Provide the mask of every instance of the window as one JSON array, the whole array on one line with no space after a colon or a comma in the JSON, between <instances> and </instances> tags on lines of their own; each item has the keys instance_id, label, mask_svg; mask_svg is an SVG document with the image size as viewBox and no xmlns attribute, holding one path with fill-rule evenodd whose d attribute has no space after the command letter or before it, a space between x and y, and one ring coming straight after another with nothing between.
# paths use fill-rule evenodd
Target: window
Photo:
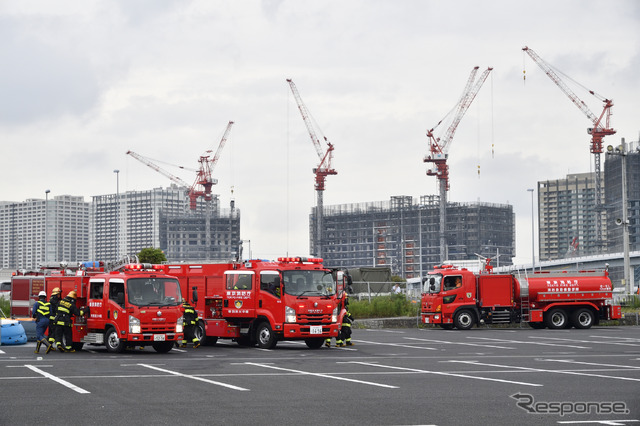
<instances>
[{"instance_id":1,"label":"window","mask_svg":"<svg viewBox=\"0 0 640 426\"><path fill-rule=\"evenodd\" d=\"M252 286L251 281L252 283L252 274L241 273L239 274L226 274L226 288L229 290L251 290Z\"/></svg>"},{"instance_id":2,"label":"window","mask_svg":"<svg viewBox=\"0 0 640 426\"><path fill-rule=\"evenodd\" d=\"M444 291L451 290L461 286L462 285L462 281L461 276L448 276L444 278Z\"/></svg>"},{"instance_id":3,"label":"window","mask_svg":"<svg viewBox=\"0 0 640 426\"><path fill-rule=\"evenodd\" d=\"M90 285L90 299L102 299L103 297L103 292L104 282L91 282Z\"/></svg>"}]
</instances>

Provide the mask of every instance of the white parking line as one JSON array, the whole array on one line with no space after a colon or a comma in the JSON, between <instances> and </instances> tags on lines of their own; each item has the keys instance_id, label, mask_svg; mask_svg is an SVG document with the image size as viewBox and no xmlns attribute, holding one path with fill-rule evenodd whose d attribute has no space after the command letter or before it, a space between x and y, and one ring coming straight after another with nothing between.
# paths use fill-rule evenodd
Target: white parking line
<instances>
[{"instance_id":1,"label":"white parking line","mask_svg":"<svg viewBox=\"0 0 640 426\"><path fill-rule=\"evenodd\" d=\"M334 376L325 374L308 372L299 370L290 369L263 364L248 362L243 364L249 365L289 372L326 378L356 383L387 388L393 389L397 389L399 387L384 384L371 382L352 379L344 378L346 377Z\"/></svg>"},{"instance_id":2,"label":"white parking line","mask_svg":"<svg viewBox=\"0 0 640 426\"><path fill-rule=\"evenodd\" d=\"M621 368L625 368L633 370L640 370L640 366L632 366L616 364L608 364L600 363L584 362L572 360L550 359L539 359L539 361L554 362L565 363L578 364L607 367Z\"/></svg>"},{"instance_id":3,"label":"white parking line","mask_svg":"<svg viewBox=\"0 0 640 426\"><path fill-rule=\"evenodd\" d=\"M146 364L137 364L137 365L163 372L178 376L200 381L216 385L221 386L240 391L248 391L249 389L244 388L228 384L207 379L200 377L185 374L169 370Z\"/></svg>"},{"instance_id":4,"label":"white parking line","mask_svg":"<svg viewBox=\"0 0 640 426\"><path fill-rule=\"evenodd\" d=\"M612 342L604 341L600 342L596 341L592 341L572 339L552 337L536 336L529 336L530 338L535 339L541 339L559 341L564 341L580 343L597 344L613 345L634 346L640 346L640 344L636 344L625 342Z\"/></svg>"},{"instance_id":5,"label":"white parking line","mask_svg":"<svg viewBox=\"0 0 640 426\"><path fill-rule=\"evenodd\" d=\"M518 341L514 340L498 339L491 338L475 337L466 337L469 338L494 341L505 343L511 343L518 344L516 343L525 344L530 344L547 346L566 347L582 349L592 349L589 347L570 345L565 345L549 343L537 342Z\"/></svg>"},{"instance_id":6,"label":"white parking line","mask_svg":"<svg viewBox=\"0 0 640 426\"><path fill-rule=\"evenodd\" d=\"M630 423L635 423L640 422L640 420L634 419L627 419L607 420L603 419L601 420L592 420L588 421L584 420L568 421L558 421L557 424L600 424L605 425L624 426Z\"/></svg>"},{"instance_id":7,"label":"white parking line","mask_svg":"<svg viewBox=\"0 0 640 426\"><path fill-rule=\"evenodd\" d=\"M543 369L524 367L503 365L484 363L480 363L476 361L451 360L448 362L457 363L461 363L482 366L486 366L503 368L527 371L549 373L574 375L581 376L594 377L619 380L640 382L640 379L630 378L625 377L611 376L589 373L579 372L575 371L561 370L553 370Z\"/></svg>"},{"instance_id":8,"label":"white parking line","mask_svg":"<svg viewBox=\"0 0 640 426\"><path fill-rule=\"evenodd\" d=\"M515 349L515 348L503 346L499 346L484 344L465 343L461 342L446 341L426 339L416 338L404 337L405 339L410 340L414 340L428 342L432 343L445 344L460 345L475 346L491 348L506 349Z\"/></svg>"},{"instance_id":9,"label":"white parking line","mask_svg":"<svg viewBox=\"0 0 640 426\"><path fill-rule=\"evenodd\" d=\"M86 390L72 384L51 374L44 371L32 365L26 365L24 366L35 372L58 383L75 391L82 394L89 394L90 392Z\"/></svg>"},{"instance_id":10,"label":"white parking line","mask_svg":"<svg viewBox=\"0 0 640 426\"><path fill-rule=\"evenodd\" d=\"M397 347L411 348L414 349L435 350L434 351L440 350L436 348L423 347L404 345L401 344L387 343L380 342L366 341L358 339L357 342L361 343L365 343L369 344L378 345Z\"/></svg>"},{"instance_id":11,"label":"white parking line","mask_svg":"<svg viewBox=\"0 0 640 426\"><path fill-rule=\"evenodd\" d=\"M471 379L479 380L492 381L511 384L515 384L529 386L540 387L544 385L539 384L524 382L506 380L474 376L462 374L454 373L448 373L442 372L408 368L377 364L375 363L369 363L363 362L355 361L350 363L371 366L412 372L419 373L439 375L450 376Z\"/></svg>"}]
</instances>

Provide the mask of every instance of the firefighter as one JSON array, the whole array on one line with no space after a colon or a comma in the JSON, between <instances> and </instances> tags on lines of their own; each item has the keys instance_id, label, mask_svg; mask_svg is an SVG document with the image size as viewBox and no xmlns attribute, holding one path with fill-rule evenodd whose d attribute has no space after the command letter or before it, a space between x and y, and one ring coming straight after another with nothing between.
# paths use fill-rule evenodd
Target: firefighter
<instances>
[{"instance_id":1,"label":"firefighter","mask_svg":"<svg viewBox=\"0 0 640 426\"><path fill-rule=\"evenodd\" d=\"M184 335L184 339L180 347L185 348L187 347L187 342L190 341L193 345L194 349L200 347L200 341L195 334L199 319L195 310L189 303L185 298L183 301L183 315Z\"/></svg>"},{"instance_id":2,"label":"firefighter","mask_svg":"<svg viewBox=\"0 0 640 426\"><path fill-rule=\"evenodd\" d=\"M71 290L65 298L61 300L58 306L57 312L55 320L56 324L56 345L58 350L62 352L76 352L72 345L72 318L75 316L82 316L84 312L76 307L76 299L77 295L76 291ZM65 346L63 346L63 337L64 339Z\"/></svg>"},{"instance_id":3,"label":"firefighter","mask_svg":"<svg viewBox=\"0 0 640 426\"><path fill-rule=\"evenodd\" d=\"M60 288L57 287L52 290L51 296L49 300L49 320L48 341L49 345L47 349L47 353L51 350L55 350L55 318L60 300L60 296L61 292Z\"/></svg>"},{"instance_id":4,"label":"firefighter","mask_svg":"<svg viewBox=\"0 0 640 426\"><path fill-rule=\"evenodd\" d=\"M353 345L351 338L351 326L354 320L352 315L348 309L349 302L347 293L345 295L344 305L346 311L342 321L341 327L336 343L337 347L349 346Z\"/></svg>"},{"instance_id":5,"label":"firefighter","mask_svg":"<svg viewBox=\"0 0 640 426\"><path fill-rule=\"evenodd\" d=\"M48 347L50 345L45 334L49 326L50 303L46 299L46 291L40 291L38 295L39 298L33 306L32 312L32 316L36 321L36 337L37 341L36 346L35 353L39 353L41 345L44 344Z\"/></svg>"}]
</instances>

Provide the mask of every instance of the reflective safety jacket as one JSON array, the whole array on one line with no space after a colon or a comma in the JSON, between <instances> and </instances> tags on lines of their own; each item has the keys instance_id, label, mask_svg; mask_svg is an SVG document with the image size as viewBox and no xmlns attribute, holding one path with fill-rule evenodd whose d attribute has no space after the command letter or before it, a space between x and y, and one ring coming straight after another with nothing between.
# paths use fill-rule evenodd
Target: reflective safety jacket
<instances>
[{"instance_id":1,"label":"reflective safety jacket","mask_svg":"<svg viewBox=\"0 0 640 426\"><path fill-rule=\"evenodd\" d=\"M57 310L57 314L55 320L57 325L68 326L72 326L72 317L82 315L81 311L77 308L75 299L70 297L66 297L60 301Z\"/></svg>"},{"instance_id":2,"label":"reflective safety jacket","mask_svg":"<svg viewBox=\"0 0 640 426\"><path fill-rule=\"evenodd\" d=\"M49 305L49 318L51 321L55 320L56 315L58 306L60 301L60 296L57 294L54 295L53 294L49 300L50 307Z\"/></svg>"},{"instance_id":3,"label":"reflective safety jacket","mask_svg":"<svg viewBox=\"0 0 640 426\"><path fill-rule=\"evenodd\" d=\"M35 318L37 323L42 317L47 318L50 313L50 304L43 296L42 300L38 300L34 305L33 310L33 318Z\"/></svg>"},{"instance_id":4,"label":"reflective safety jacket","mask_svg":"<svg viewBox=\"0 0 640 426\"><path fill-rule=\"evenodd\" d=\"M187 301L183 302L184 324L185 326L190 325L195 325L198 319L198 318L197 314L195 310Z\"/></svg>"}]
</instances>

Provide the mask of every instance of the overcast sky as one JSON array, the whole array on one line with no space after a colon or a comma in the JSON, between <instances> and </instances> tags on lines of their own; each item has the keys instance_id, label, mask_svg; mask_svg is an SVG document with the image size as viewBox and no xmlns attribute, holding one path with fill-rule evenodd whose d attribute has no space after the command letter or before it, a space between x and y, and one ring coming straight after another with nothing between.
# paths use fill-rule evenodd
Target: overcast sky
<instances>
[{"instance_id":1,"label":"overcast sky","mask_svg":"<svg viewBox=\"0 0 640 426\"><path fill-rule=\"evenodd\" d=\"M114 169L120 169L120 191L167 187L172 182L124 153L129 150L166 163L196 168L198 156L218 145L229 119L236 122L213 175L220 181L214 189L226 207L233 196L242 213L241 238L250 240L253 257L309 254L308 216L316 202L312 169L320 163L286 80L292 78L321 133L335 145L333 165L339 175L326 177L325 205L389 200L391 196L439 194L436 179L426 175L427 132L455 106L473 66L494 68L459 126L449 151L450 201L509 203L516 213L516 263L531 262L531 194L536 182L594 170L586 129L591 123L521 49L526 45L576 82L614 101L612 124L618 133L605 139L605 145L638 140L640 129L640 2L633 0L444 1L412 0L310 0L220 1L204 0L0 1L0 153L2 161L0 200L16 201L64 194L90 196L117 192ZM597 116L602 112L602 102L568 79L564 80ZM191 184L196 176L192 172L157 163Z\"/></svg>"}]
</instances>

